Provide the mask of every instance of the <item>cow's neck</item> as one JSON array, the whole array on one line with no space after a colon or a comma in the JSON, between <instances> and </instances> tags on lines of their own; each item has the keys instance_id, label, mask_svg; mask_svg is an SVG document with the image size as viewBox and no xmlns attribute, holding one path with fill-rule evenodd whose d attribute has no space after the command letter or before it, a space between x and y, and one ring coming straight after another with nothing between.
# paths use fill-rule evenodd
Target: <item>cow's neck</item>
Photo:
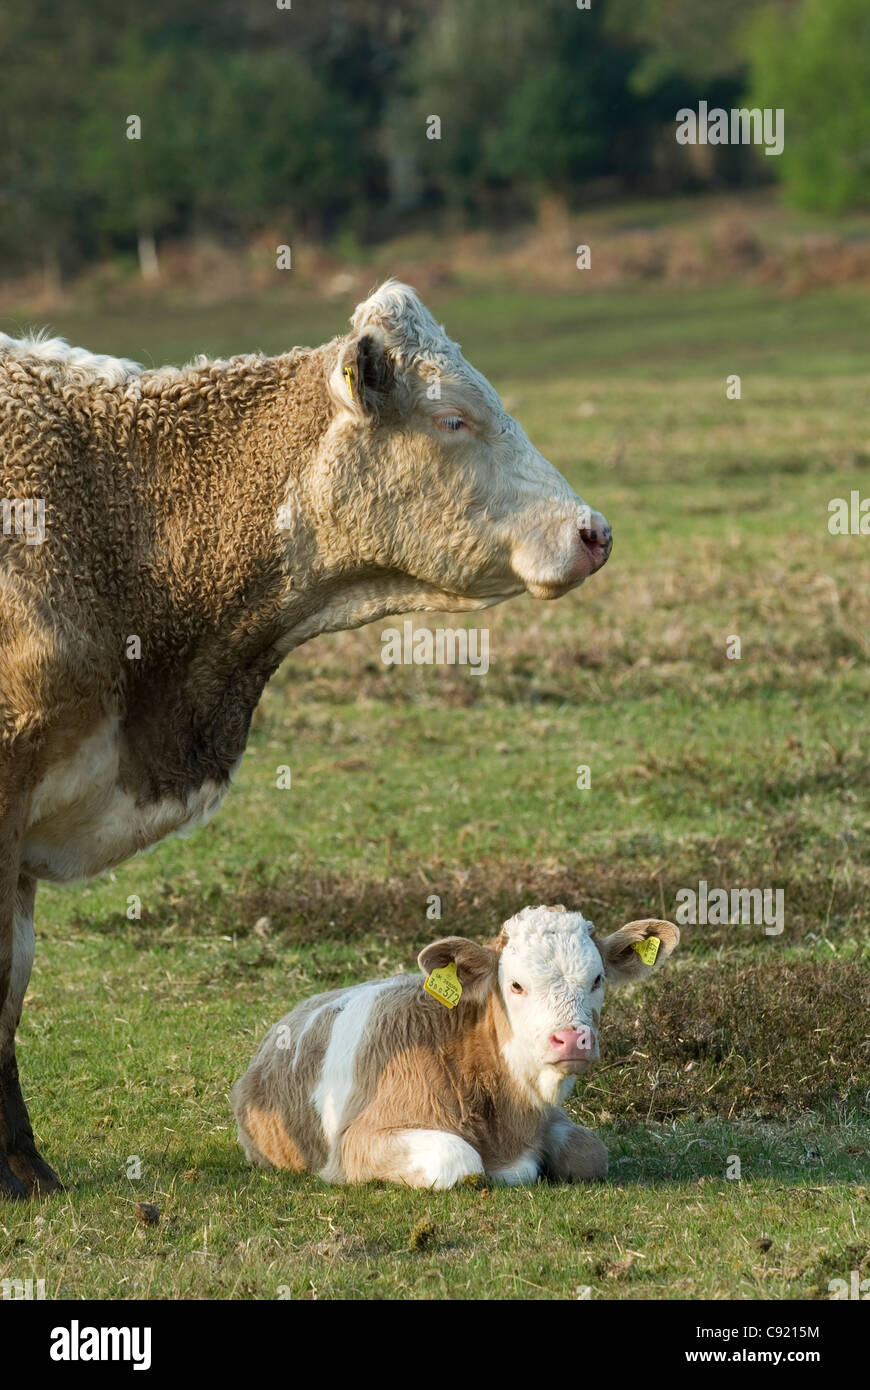
<instances>
[{"instance_id":1,"label":"cow's neck","mask_svg":"<svg viewBox=\"0 0 870 1390\"><path fill-rule=\"evenodd\" d=\"M225 780L244 750L253 711L282 654L291 606L310 611L318 601L287 568L277 514L288 493L288 475L303 477L330 419L318 349L277 358L247 358L185 370L173 377L146 373L137 414L135 452L141 462L138 483L147 511L141 569L118 572L118 624L125 642L131 632L140 638L141 656L121 662L126 680L122 728L125 750L125 781L148 799L182 793L205 780ZM128 540L117 552L129 554Z\"/></svg>"},{"instance_id":2,"label":"cow's neck","mask_svg":"<svg viewBox=\"0 0 870 1390\"><path fill-rule=\"evenodd\" d=\"M123 632L141 635L142 659L122 663L128 676L124 730L131 783L149 782L146 796L179 792L196 779L224 779L243 754L252 713L270 676L287 653L321 633L356 627L395 613L464 605L409 577L356 562L339 532L318 514L317 481L320 452L335 415L326 388L330 347L273 358L242 358L187 370L172 377L145 374L136 428L136 449L142 464L140 486L151 510L145 572L119 572Z\"/></svg>"},{"instance_id":3,"label":"cow's neck","mask_svg":"<svg viewBox=\"0 0 870 1390\"><path fill-rule=\"evenodd\" d=\"M503 1092L513 1108L522 1111L538 1112L565 1099L571 1088L563 1077L552 1068L530 1065L521 1052L511 1031L503 1003L496 991L487 997L474 1024L465 1028L462 1042L464 1070L467 1075L475 1073L484 1090L495 1088Z\"/></svg>"}]
</instances>

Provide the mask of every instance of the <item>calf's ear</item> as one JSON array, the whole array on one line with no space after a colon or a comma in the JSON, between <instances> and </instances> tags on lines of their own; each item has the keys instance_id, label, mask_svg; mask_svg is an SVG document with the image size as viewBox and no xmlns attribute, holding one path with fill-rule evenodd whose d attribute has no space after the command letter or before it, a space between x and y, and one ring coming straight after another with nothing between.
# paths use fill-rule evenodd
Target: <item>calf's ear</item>
<instances>
[{"instance_id":1,"label":"calf's ear","mask_svg":"<svg viewBox=\"0 0 870 1390\"><path fill-rule=\"evenodd\" d=\"M427 946L418 954L418 963L422 972L427 976L434 970L443 968L451 962L455 963L457 976L463 990L463 999L481 1000L495 987L498 977L499 953L491 947L478 944L464 938L454 936L442 939Z\"/></svg>"},{"instance_id":2,"label":"calf's ear","mask_svg":"<svg viewBox=\"0 0 870 1390\"><path fill-rule=\"evenodd\" d=\"M348 413L359 418L377 418L394 385L395 379L393 365L378 329L367 329L359 334L348 338L341 349L329 383L334 398Z\"/></svg>"},{"instance_id":3,"label":"calf's ear","mask_svg":"<svg viewBox=\"0 0 870 1390\"><path fill-rule=\"evenodd\" d=\"M679 942L680 936L679 929L671 922L655 919L642 919L625 925L609 936L596 942L603 961L608 982L619 983L641 980L645 978L672 954ZM635 948L639 945L644 946L641 953ZM658 947L651 938L658 938Z\"/></svg>"}]
</instances>

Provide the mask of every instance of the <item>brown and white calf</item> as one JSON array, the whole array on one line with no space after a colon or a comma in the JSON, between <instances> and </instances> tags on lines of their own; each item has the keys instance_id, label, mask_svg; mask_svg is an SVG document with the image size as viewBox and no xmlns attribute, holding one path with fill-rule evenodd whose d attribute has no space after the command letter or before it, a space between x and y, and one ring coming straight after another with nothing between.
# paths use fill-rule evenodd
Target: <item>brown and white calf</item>
<instances>
[{"instance_id":1,"label":"brown and white calf","mask_svg":"<svg viewBox=\"0 0 870 1390\"><path fill-rule=\"evenodd\" d=\"M525 591L543 599L563 595L603 565L610 551L610 528L547 462L409 288L390 281L356 308L350 333L318 348L145 370L130 361L98 356L56 340L0 339L0 1196L53 1190L59 1180L37 1151L18 1079L14 1042L34 952L34 896L38 879L62 882L98 874L169 835L189 829L216 811L245 749L252 713L270 676L287 653L315 636L412 610L479 610Z\"/></svg>"},{"instance_id":2,"label":"brown and white calf","mask_svg":"<svg viewBox=\"0 0 870 1390\"><path fill-rule=\"evenodd\" d=\"M332 991L304 1001L269 1031L251 1065L231 1092L240 1140L249 1160L261 1167L312 1169L328 1182L345 1183L378 1179L443 1190L475 1174L508 1184L531 1183L544 1176L561 1181L604 1179L607 1171L607 1149L593 1133L571 1122L561 1108L580 1074L599 1057L598 1034L605 984L644 979L673 952L680 935L670 922L649 919L630 923L600 940L589 921L560 907L527 908L506 923L496 941L486 946L453 936L426 946L417 959L423 975L404 975ZM460 983L459 1000L449 1008L436 994L456 998L454 978ZM434 979L435 996L423 984Z\"/></svg>"}]
</instances>

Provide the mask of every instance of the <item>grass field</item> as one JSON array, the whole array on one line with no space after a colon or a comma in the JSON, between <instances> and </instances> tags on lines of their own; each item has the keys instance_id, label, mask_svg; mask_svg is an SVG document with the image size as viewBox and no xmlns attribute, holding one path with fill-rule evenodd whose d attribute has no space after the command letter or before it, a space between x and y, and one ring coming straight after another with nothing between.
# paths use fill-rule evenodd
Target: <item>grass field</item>
<instances>
[{"instance_id":1,"label":"grass field","mask_svg":"<svg viewBox=\"0 0 870 1390\"><path fill-rule=\"evenodd\" d=\"M828 1298L828 1280L870 1271L870 1026L868 1022L870 537L829 535L827 501L870 489L870 297L832 291L790 300L740 287L679 293L654 288L576 297L471 292L433 306L548 456L615 527L612 562L584 589L551 606L522 599L474 619L489 628L491 670L384 667L380 626L320 639L292 656L266 692L238 781L215 822L92 883L65 890L43 887L37 899L38 951L20 1037L20 1064L38 1138L70 1186L62 1198L1 1213L0 1278L45 1278L48 1297L553 1298ZM603 1066L579 1088L570 1113L601 1131L613 1163L606 1187L413 1193L392 1188L328 1189L314 1177L254 1173L237 1147L226 1094L268 1024L308 993L409 967L433 934L487 935L524 903L561 901L582 908L606 931L640 915L674 916L678 890L712 886L784 889L783 934L746 924L687 927L675 963L642 990L609 994L602 1033ZM342 329L347 307L270 298L238 305L71 314L52 325L77 342L151 361L318 341ZM160 1206L158 1226L137 1223L137 1200ZM725 377L741 375L742 400L726 400ZM292 789L276 789L278 766L292 767ZM441 922L426 921L431 894L442 899ZM590 767L591 789L577 789L577 765ZM141 898L141 920L126 919L132 894ZM731 636L741 637L741 659L725 653Z\"/></svg>"}]
</instances>

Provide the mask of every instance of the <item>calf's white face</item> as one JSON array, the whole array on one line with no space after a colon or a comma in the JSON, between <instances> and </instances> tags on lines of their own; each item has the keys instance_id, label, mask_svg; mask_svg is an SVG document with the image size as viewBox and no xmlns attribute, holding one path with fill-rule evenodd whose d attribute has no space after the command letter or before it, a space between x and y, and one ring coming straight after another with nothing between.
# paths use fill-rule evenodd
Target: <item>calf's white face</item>
<instances>
[{"instance_id":1,"label":"calf's white face","mask_svg":"<svg viewBox=\"0 0 870 1390\"><path fill-rule=\"evenodd\" d=\"M460 938L447 938L424 949L418 960L426 972L454 961L462 989L479 1001L494 992L499 998L510 1029L503 1051L507 1066L519 1084L549 1102L565 1097L575 1076L600 1057L598 1035L606 984L643 980L669 957L679 942L679 929L670 922L651 918L631 922L605 938L594 937L594 926L578 912L567 912L563 906L526 908L505 923L494 947L481 946Z\"/></svg>"},{"instance_id":2,"label":"calf's white face","mask_svg":"<svg viewBox=\"0 0 870 1390\"><path fill-rule=\"evenodd\" d=\"M322 473L330 513L352 530L355 548L371 565L413 577L433 601L420 607L482 608L524 591L541 598L555 598L581 583L605 563L611 550L611 530L604 517L585 503L534 446L507 411L489 382L466 361L409 287L389 281L355 311L352 334L341 347L328 384L336 412L324 452Z\"/></svg>"},{"instance_id":3,"label":"calf's white face","mask_svg":"<svg viewBox=\"0 0 870 1390\"><path fill-rule=\"evenodd\" d=\"M569 914L548 908L526 909L506 923L503 931L504 943L499 964L499 985L513 1036L512 1052L515 1059L523 1058L523 1070L531 1072L544 1066L556 1067L566 1075L581 1071L583 1064L599 1059L598 1031L604 994L605 965L590 932L592 925L578 913Z\"/></svg>"},{"instance_id":4,"label":"calf's white face","mask_svg":"<svg viewBox=\"0 0 870 1390\"><path fill-rule=\"evenodd\" d=\"M562 1078L571 1078L600 1058L598 1035L606 984L643 979L672 953L679 940L679 931L672 923L651 919L630 923L605 938L594 938L594 925L579 913L570 913L561 906L526 908L504 924L498 943L501 947L498 969L499 989L512 1034L508 1049L508 1062L519 1077L534 1084L542 1094L559 1095ZM634 947L654 936L657 940L654 960L648 965Z\"/></svg>"}]
</instances>

